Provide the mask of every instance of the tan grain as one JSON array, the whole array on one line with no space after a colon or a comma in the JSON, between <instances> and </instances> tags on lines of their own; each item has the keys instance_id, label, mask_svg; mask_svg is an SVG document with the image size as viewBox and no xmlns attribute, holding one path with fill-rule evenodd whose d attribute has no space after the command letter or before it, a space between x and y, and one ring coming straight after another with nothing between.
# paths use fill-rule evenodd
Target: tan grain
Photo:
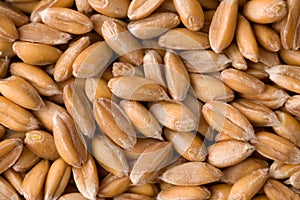
<instances>
[{"instance_id":1,"label":"tan grain","mask_svg":"<svg viewBox=\"0 0 300 200\"><path fill-rule=\"evenodd\" d=\"M170 30L166 33L162 35L159 37L158 44L162 47L173 49L182 50L199 50L208 49L210 46L208 36L209 35L203 32L198 32L192 31L186 28L175 28L171 30Z\"/></svg>"},{"instance_id":2,"label":"tan grain","mask_svg":"<svg viewBox=\"0 0 300 200\"><path fill-rule=\"evenodd\" d=\"M256 140L251 141L255 147L257 152L270 159L282 162L286 164L299 164L300 162L300 149L298 148L292 143L278 135L268 132L261 131L263 132L256 133Z\"/></svg>"},{"instance_id":3,"label":"tan grain","mask_svg":"<svg viewBox=\"0 0 300 200\"><path fill-rule=\"evenodd\" d=\"M16 55L27 64L36 65L46 65L53 64L58 60L62 53L58 48L51 46L43 44L34 43L28 42L18 41L13 44L13 50Z\"/></svg>"},{"instance_id":4,"label":"tan grain","mask_svg":"<svg viewBox=\"0 0 300 200\"><path fill-rule=\"evenodd\" d=\"M217 8L212 20L211 23L209 30L209 39L211 46L211 47L216 53L220 53L221 52L229 46L232 41L234 37L236 26L238 14L238 0L226 0L221 2Z\"/></svg>"},{"instance_id":5,"label":"tan grain","mask_svg":"<svg viewBox=\"0 0 300 200\"><path fill-rule=\"evenodd\" d=\"M87 158L87 153L86 144L81 132L77 131L73 120L67 113L58 113L56 112L52 118L53 122L53 132L54 140L57 150L59 154L63 159L66 162L70 165L76 167L80 167L86 162Z\"/></svg>"},{"instance_id":6,"label":"tan grain","mask_svg":"<svg viewBox=\"0 0 300 200\"><path fill-rule=\"evenodd\" d=\"M199 0L191 0L187 2L185 2L178 0L173 0L176 10L178 13L180 17L183 24L189 29L193 31L198 31L203 27L204 23L204 14L201 5L198 1Z\"/></svg>"},{"instance_id":7,"label":"tan grain","mask_svg":"<svg viewBox=\"0 0 300 200\"><path fill-rule=\"evenodd\" d=\"M219 101L212 101L205 104L202 109L202 113L204 117L208 124L216 130L225 134L233 138L238 140L247 141L252 139L255 138L253 127L246 117L242 114L236 109L229 104Z\"/></svg>"},{"instance_id":8,"label":"tan grain","mask_svg":"<svg viewBox=\"0 0 300 200\"><path fill-rule=\"evenodd\" d=\"M241 162L251 155L255 150L254 146L247 142L240 141L234 140L228 140L224 141L218 142L208 147L208 155L207 162L216 167L221 168L233 166Z\"/></svg>"},{"instance_id":9,"label":"tan grain","mask_svg":"<svg viewBox=\"0 0 300 200\"><path fill-rule=\"evenodd\" d=\"M25 176L23 180L22 185L24 196L27 199L38 199L42 194L43 196L43 190L44 182L46 178L50 165L49 161L44 159L43 159L30 170Z\"/></svg>"},{"instance_id":10,"label":"tan grain","mask_svg":"<svg viewBox=\"0 0 300 200\"><path fill-rule=\"evenodd\" d=\"M134 21L131 21L128 25L128 29L134 36L139 38L142 39L148 39L156 37L169 30L174 28L178 26L180 22L180 19L178 15L174 13L170 12L163 12L161 13L156 13L149 16L147 18Z\"/></svg>"},{"instance_id":11,"label":"tan grain","mask_svg":"<svg viewBox=\"0 0 300 200\"><path fill-rule=\"evenodd\" d=\"M253 0L255 1L248 2L244 5L243 12L244 15L250 20L256 23L266 24L271 23L277 22L284 18L286 16L287 12L287 6L285 1L281 0L265 0L267 1Z\"/></svg>"},{"instance_id":12,"label":"tan grain","mask_svg":"<svg viewBox=\"0 0 300 200\"><path fill-rule=\"evenodd\" d=\"M116 77L109 80L108 85L108 86L113 94L121 98L126 100L141 101L154 101L169 100L169 98L163 86L160 85L152 80L145 78L134 76L122 76L120 77Z\"/></svg>"},{"instance_id":13,"label":"tan grain","mask_svg":"<svg viewBox=\"0 0 300 200\"><path fill-rule=\"evenodd\" d=\"M59 158L59 155L55 146L54 139L52 135L52 134L49 133L41 130L33 130L35 131L30 131L26 133L26 138L25 136L24 142L30 151L39 157L51 160L55 160Z\"/></svg>"},{"instance_id":14,"label":"tan grain","mask_svg":"<svg viewBox=\"0 0 300 200\"><path fill-rule=\"evenodd\" d=\"M46 200L57 199L61 196L67 185L70 177L71 175L71 166L70 166L60 158L56 160L55 160L50 167L45 181L44 198Z\"/></svg>"},{"instance_id":15,"label":"tan grain","mask_svg":"<svg viewBox=\"0 0 300 200\"><path fill-rule=\"evenodd\" d=\"M45 9L40 13L42 21L49 26L59 30L62 31L73 34L83 34L91 31L93 27L93 23L92 22L88 17L81 13L77 11L69 9L70 8L50 7L52 8L47 8Z\"/></svg>"},{"instance_id":16,"label":"tan grain","mask_svg":"<svg viewBox=\"0 0 300 200\"><path fill-rule=\"evenodd\" d=\"M176 165L168 169L161 175L160 179L168 183L181 186L190 186L201 185L218 181L222 175L222 172L218 169L207 163L203 162L188 162L182 164ZM202 177L197 175L202 174Z\"/></svg>"}]
</instances>

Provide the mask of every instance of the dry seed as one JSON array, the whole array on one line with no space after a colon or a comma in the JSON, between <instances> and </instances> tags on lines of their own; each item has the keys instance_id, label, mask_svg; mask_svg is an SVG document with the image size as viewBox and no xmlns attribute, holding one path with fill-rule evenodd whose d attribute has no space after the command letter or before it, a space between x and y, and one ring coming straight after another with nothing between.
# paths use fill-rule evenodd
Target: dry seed
<instances>
[{"instance_id":1,"label":"dry seed","mask_svg":"<svg viewBox=\"0 0 300 200\"><path fill-rule=\"evenodd\" d=\"M170 12L163 12L161 13L156 13L144 19L136 20L138 21L133 21L128 24L128 30L135 36L141 39L148 39L156 37L167 31L176 27L180 24L180 19L178 15L174 13Z\"/></svg>"},{"instance_id":2,"label":"dry seed","mask_svg":"<svg viewBox=\"0 0 300 200\"><path fill-rule=\"evenodd\" d=\"M123 110L117 104L110 100L101 98L95 100L94 104L93 113L94 111L94 116L99 126L104 133L105 134L118 145L123 148L128 150L132 149L136 142L136 134L134 129L130 120Z\"/></svg>"},{"instance_id":3,"label":"dry seed","mask_svg":"<svg viewBox=\"0 0 300 200\"><path fill-rule=\"evenodd\" d=\"M130 174L130 179L133 184L144 184L150 181L149 178L151 178L153 174L154 173L169 164L165 162L169 160L169 158L172 153L172 147L171 143L167 142L158 142L150 145L146 148L138 158L134 165Z\"/></svg>"},{"instance_id":4,"label":"dry seed","mask_svg":"<svg viewBox=\"0 0 300 200\"><path fill-rule=\"evenodd\" d=\"M108 85L108 86L114 95L121 98L126 100L141 101L154 101L169 100L169 98L164 88L164 87L153 81L149 79L135 76L122 76L120 77L116 77L109 80Z\"/></svg>"},{"instance_id":5,"label":"dry seed","mask_svg":"<svg viewBox=\"0 0 300 200\"><path fill-rule=\"evenodd\" d=\"M268 167L268 163L266 161L255 158L248 158L238 164L231 167L227 168L223 170L223 176L221 179L221 181L226 183L232 185L240 179L252 172L256 170L266 168Z\"/></svg>"},{"instance_id":6,"label":"dry seed","mask_svg":"<svg viewBox=\"0 0 300 200\"><path fill-rule=\"evenodd\" d=\"M230 192L231 186L226 184L216 184L218 185L211 186L209 189L209 190L211 193L210 200L227 200L227 198Z\"/></svg>"},{"instance_id":7,"label":"dry seed","mask_svg":"<svg viewBox=\"0 0 300 200\"><path fill-rule=\"evenodd\" d=\"M287 108L287 111L294 115L299 117L300 115L300 95L295 95L291 97L286 101L285 106L286 110Z\"/></svg>"},{"instance_id":8,"label":"dry seed","mask_svg":"<svg viewBox=\"0 0 300 200\"><path fill-rule=\"evenodd\" d=\"M0 39L5 42L13 42L19 38L19 34L15 26L14 22L10 20L7 16L0 14Z\"/></svg>"},{"instance_id":9,"label":"dry seed","mask_svg":"<svg viewBox=\"0 0 300 200\"><path fill-rule=\"evenodd\" d=\"M299 13L300 7L300 2L295 0L288 0L287 3L288 11L287 20L286 22L281 29L280 33L282 46L286 49L296 49L296 41L298 36L297 35L297 28L300 21L299 22L300 11Z\"/></svg>"},{"instance_id":10,"label":"dry seed","mask_svg":"<svg viewBox=\"0 0 300 200\"><path fill-rule=\"evenodd\" d=\"M240 141L234 140L226 140L228 141L224 141L218 142L208 147L208 157L207 161L212 165L219 168L229 167L237 164L241 162L251 155L254 151L255 147L247 142Z\"/></svg>"},{"instance_id":11,"label":"dry seed","mask_svg":"<svg viewBox=\"0 0 300 200\"><path fill-rule=\"evenodd\" d=\"M146 0L135 0L131 1L129 6L128 9L127 15L129 19L133 20L137 20L148 17L154 11L165 1L163 0L148 1Z\"/></svg>"},{"instance_id":12,"label":"dry seed","mask_svg":"<svg viewBox=\"0 0 300 200\"><path fill-rule=\"evenodd\" d=\"M288 184L292 185L295 189L300 189L300 184L299 186L300 180L299 182L300 178L300 171L298 171L292 175L291 176L291 177L283 183Z\"/></svg>"},{"instance_id":13,"label":"dry seed","mask_svg":"<svg viewBox=\"0 0 300 200\"><path fill-rule=\"evenodd\" d=\"M189 89L190 83L190 78L188 73L181 59L175 52L171 51L167 51L164 57L164 61L165 65L164 70L167 84L169 92L173 99L177 101L181 101L185 99L186 96Z\"/></svg>"},{"instance_id":14,"label":"dry seed","mask_svg":"<svg viewBox=\"0 0 300 200\"><path fill-rule=\"evenodd\" d=\"M234 37L236 26L238 14L238 0L223 0L219 5L212 19L209 31L209 39L211 46L212 49L217 53L219 53L228 47L232 41Z\"/></svg>"},{"instance_id":15,"label":"dry seed","mask_svg":"<svg viewBox=\"0 0 300 200\"><path fill-rule=\"evenodd\" d=\"M36 155L40 157L45 159L54 160L59 158L59 155L57 151L54 143L54 139L52 135L51 134L44 131L39 130L35 130L26 133L26 137L24 140L24 142L30 151Z\"/></svg>"},{"instance_id":16,"label":"dry seed","mask_svg":"<svg viewBox=\"0 0 300 200\"><path fill-rule=\"evenodd\" d=\"M272 127L275 132L276 133L282 137L287 139L295 144L299 147L300 147L300 125L299 121L294 118L293 116L286 112L280 111L275 111L275 115L276 114L278 119L280 122L281 123L276 126L274 126Z\"/></svg>"},{"instance_id":17,"label":"dry seed","mask_svg":"<svg viewBox=\"0 0 300 200\"><path fill-rule=\"evenodd\" d=\"M20 200L20 198L16 191L15 190L10 183L7 182L4 178L0 177L0 194L2 199L5 200Z\"/></svg>"},{"instance_id":18,"label":"dry seed","mask_svg":"<svg viewBox=\"0 0 300 200\"><path fill-rule=\"evenodd\" d=\"M122 177L128 174L129 168L125 155L123 150L112 142L107 138L104 136L100 135L96 135L93 140L92 143L92 148L93 154L95 158L102 167L107 171L118 177Z\"/></svg>"},{"instance_id":19,"label":"dry seed","mask_svg":"<svg viewBox=\"0 0 300 200\"><path fill-rule=\"evenodd\" d=\"M23 179L20 173L17 172L10 168L6 170L3 174L3 175L5 178L14 188L20 195L23 195L22 187L22 183Z\"/></svg>"},{"instance_id":20,"label":"dry seed","mask_svg":"<svg viewBox=\"0 0 300 200\"><path fill-rule=\"evenodd\" d=\"M129 178L130 177L124 176L126 177L118 177L111 174L108 174L100 183L99 188L98 197L112 197L117 196L127 191L130 186L131 182Z\"/></svg>"},{"instance_id":21,"label":"dry seed","mask_svg":"<svg viewBox=\"0 0 300 200\"><path fill-rule=\"evenodd\" d=\"M238 99L231 103L231 105L237 109L239 111L255 126L276 126L280 125L280 122L274 112L270 109L262 104L261 104L257 102L251 101L244 99Z\"/></svg>"},{"instance_id":22,"label":"dry seed","mask_svg":"<svg viewBox=\"0 0 300 200\"><path fill-rule=\"evenodd\" d=\"M255 138L254 131L252 126L246 117L242 114L236 109L230 105L226 103L219 101L212 101L210 102L205 104L202 109L202 112L205 119L209 125L218 131L223 133L233 138L238 140L247 141L252 139Z\"/></svg>"},{"instance_id":23,"label":"dry seed","mask_svg":"<svg viewBox=\"0 0 300 200\"><path fill-rule=\"evenodd\" d=\"M181 164L172 167L168 169L161 175L160 179L165 182L175 185L184 186L192 186L201 185L218 181L221 177L222 176L222 172L218 169L207 163L203 162L189 162ZM203 174L200 177L199 174Z\"/></svg>"},{"instance_id":24,"label":"dry seed","mask_svg":"<svg viewBox=\"0 0 300 200\"><path fill-rule=\"evenodd\" d=\"M287 13L287 9L286 2L282 0L263 0L265 1L257 0L253 0L246 3L243 8L243 14L250 20L256 23L265 24L277 22L281 20L285 17Z\"/></svg>"},{"instance_id":25,"label":"dry seed","mask_svg":"<svg viewBox=\"0 0 300 200\"><path fill-rule=\"evenodd\" d=\"M124 193L114 198L114 200L153 200L153 199L144 195L129 193Z\"/></svg>"},{"instance_id":26,"label":"dry seed","mask_svg":"<svg viewBox=\"0 0 300 200\"><path fill-rule=\"evenodd\" d=\"M207 158L206 157L207 154L205 145L201 139L194 133L190 132L179 132L173 131L169 129L165 129L164 132L165 137L171 142L174 148L181 156L190 161L203 161Z\"/></svg>"},{"instance_id":27,"label":"dry seed","mask_svg":"<svg viewBox=\"0 0 300 200\"><path fill-rule=\"evenodd\" d=\"M255 147L257 152L270 159L282 162L286 164L299 164L300 162L300 149L295 146L294 144L283 138L275 134L269 132L265 132L261 131L263 132L256 133L256 139L251 141L251 142Z\"/></svg>"},{"instance_id":28,"label":"dry seed","mask_svg":"<svg viewBox=\"0 0 300 200\"><path fill-rule=\"evenodd\" d=\"M231 68L227 69L226 69L221 72L221 80L231 88L236 91L243 94L258 94L262 93L265 89L265 85L263 82L256 78L250 75L243 71L238 70Z\"/></svg>"},{"instance_id":29,"label":"dry seed","mask_svg":"<svg viewBox=\"0 0 300 200\"><path fill-rule=\"evenodd\" d=\"M112 99L113 97L112 93L108 87L107 83L108 82L103 79L95 78L87 78L85 82L85 94L90 101L90 102L94 102L95 99L102 98Z\"/></svg>"},{"instance_id":30,"label":"dry seed","mask_svg":"<svg viewBox=\"0 0 300 200\"><path fill-rule=\"evenodd\" d=\"M235 43L233 43L225 49L224 50L225 55L230 59L232 60L231 66L232 65L235 69L242 70L246 70L248 66L247 67L247 63L245 59L242 55L237 46Z\"/></svg>"},{"instance_id":31,"label":"dry seed","mask_svg":"<svg viewBox=\"0 0 300 200\"><path fill-rule=\"evenodd\" d=\"M40 123L39 122L29 111L12 102L6 98L2 96L0 98L0 124L10 129L17 131L24 132L32 130L39 128Z\"/></svg>"},{"instance_id":32,"label":"dry seed","mask_svg":"<svg viewBox=\"0 0 300 200\"><path fill-rule=\"evenodd\" d=\"M23 107L28 109L37 110L44 106L44 103L42 99L35 88L28 82L24 79L18 76L14 76L14 75L0 81L0 91L4 97L5 96L8 99L17 104Z\"/></svg>"},{"instance_id":33,"label":"dry seed","mask_svg":"<svg viewBox=\"0 0 300 200\"><path fill-rule=\"evenodd\" d=\"M67 165L63 160L63 159L60 158L54 161L49 169L45 183L44 198L45 200L49 200L58 199L60 195L61 196L67 185L70 177L71 175L71 166Z\"/></svg>"},{"instance_id":34,"label":"dry seed","mask_svg":"<svg viewBox=\"0 0 300 200\"><path fill-rule=\"evenodd\" d=\"M27 146L24 145L22 152L18 159L12 167L12 169L16 171L17 172L21 173L25 172L31 168L35 165L40 161L40 158L36 155L31 152L27 147Z\"/></svg>"},{"instance_id":35,"label":"dry seed","mask_svg":"<svg viewBox=\"0 0 300 200\"><path fill-rule=\"evenodd\" d=\"M30 170L26 175L23 180L22 185L24 196L27 199L39 199L39 197L42 193L43 195L43 190L44 182L46 178L50 165L49 161L44 159L43 159Z\"/></svg>"},{"instance_id":36,"label":"dry seed","mask_svg":"<svg viewBox=\"0 0 300 200\"><path fill-rule=\"evenodd\" d=\"M282 49L279 51L279 55L282 60L286 63L290 65L296 65L300 66L300 50L292 50Z\"/></svg>"},{"instance_id":37,"label":"dry seed","mask_svg":"<svg viewBox=\"0 0 300 200\"><path fill-rule=\"evenodd\" d=\"M27 16L21 12L16 8L2 1L0 3L0 13L6 16L11 20L13 21L16 26L21 26L28 23L28 19L29 20Z\"/></svg>"},{"instance_id":38,"label":"dry seed","mask_svg":"<svg viewBox=\"0 0 300 200\"><path fill-rule=\"evenodd\" d=\"M107 66L108 63L112 57L113 53L109 46L104 42L98 42L93 44L81 52L78 56L74 61L72 67L73 65L73 75L78 78L87 78L91 77L96 76L99 74L103 73L103 72Z\"/></svg>"},{"instance_id":39,"label":"dry seed","mask_svg":"<svg viewBox=\"0 0 300 200\"><path fill-rule=\"evenodd\" d=\"M143 60L143 55L144 53L142 49L141 45L126 28L116 22L112 21L104 21L103 25L102 26L102 33L104 38L106 42L115 52L121 56L126 60L131 63L135 65L139 65L142 64Z\"/></svg>"},{"instance_id":40,"label":"dry seed","mask_svg":"<svg viewBox=\"0 0 300 200\"><path fill-rule=\"evenodd\" d=\"M60 57L56 63L53 74L55 80L59 82L65 81L65 80L69 79L72 75L72 65L75 60L80 53L89 46L90 42L90 41L89 37L81 37L81 38L74 42L69 45L68 49L65 50L65 51Z\"/></svg>"},{"instance_id":41,"label":"dry seed","mask_svg":"<svg viewBox=\"0 0 300 200\"><path fill-rule=\"evenodd\" d=\"M134 186L132 186L128 189L128 193L129 192L133 193L147 196L151 197L157 195L158 191L158 189L156 185L150 183L146 183L146 184Z\"/></svg>"},{"instance_id":42,"label":"dry seed","mask_svg":"<svg viewBox=\"0 0 300 200\"><path fill-rule=\"evenodd\" d=\"M67 113L59 113L55 112L53 118L52 117L53 125L53 133L55 145L59 154L63 159L66 162L72 166L76 167L80 167L86 162L87 158L87 151L85 142L83 137L80 132L77 131L73 120Z\"/></svg>"},{"instance_id":43,"label":"dry seed","mask_svg":"<svg viewBox=\"0 0 300 200\"><path fill-rule=\"evenodd\" d=\"M58 48L51 46L43 44L34 43L18 41L13 44L13 50L16 55L27 64L36 65L44 65L53 64L58 60L62 53Z\"/></svg>"},{"instance_id":44,"label":"dry seed","mask_svg":"<svg viewBox=\"0 0 300 200\"><path fill-rule=\"evenodd\" d=\"M70 34L63 32L59 31L44 24L40 23L30 23L23 26L18 29L20 36L19 40L24 41L33 42L51 45L56 45L68 43L68 41L72 38Z\"/></svg>"},{"instance_id":45,"label":"dry seed","mask_svg":"<svg viewBox=\"0 0 300 200\"><path fill-rule=\"evenodd\" d=\"M180 0L173 0L176 10L178 13L180 17L183 24L189 29L193 31L198 31L203 27L204 23L204 14L201 5L198 1L199 0L191 0L187 2L184 2Z\"/></svg>"},{"instance_id":46,"label":"dry seed","mask_svg":"<svg viewBox=\"0 0 300 200\"><path fill-rule=\"evenodd\" d=\"M294 192L287 187L283 184L278 181L273 179L269 179L265 185L264 187L264 191L269 199L276 200L288 200L286 199L294 200L298 200L300 199L299 195Z\"/></svg>"},{"instance_id":47,"label":"dry seed","mask_svg":"<svg viewBox=\"0 0 300 200\"><path fill-rule=\"evenodd\" d=\"M148 50L145 55L143 59L143 68L145 76L145 78L147 78L153 80L159 84L165 87L166 85L163 74L162 63L162 58L158 52L159 51L152 50Z\"/></svg>"},{"instance_id":48,"label":"dry seed","mask_svg":"<svg viewBox=\"0 0 300 200\"><path fill-rule=\"evenodd\" d=\"M269 27L265 25L258 24L254 24L253 26L258 43L267 50L269 51L276 52L280 50L281 48L281 41L279 36L276 31Z\"/></svg>"},{"instance_id":49,"label":"dry seed","mask_svg":"<svg viewBox=\"0 0 300 200\"><path fill-rule=\"evenodd\" d=\"M266 168L264 169L259 169L251 172L249 175L245 176L237 181L232 187L230 191L230 193L228 197L228 200L242 199L251 199L263 186L268 179L268 169Z\"/></svg>"},{"instance_id":50,"label":"dry seed","mask_svg":"<svg viewBox=\"0 0 300 200\"><path fill-rule=\"evenodd\" d=\"M286 164L276 161L274 161L270 167L270 170L269 175L271 178L278 179L286 179L290 177L293 174L300 170L300 164Z\"/></svg>"},{"instance_id":51,"label":"dry seed","mask_svg":"<svg viewBox=\"0 0 300 200\"><path fill-rule=\"evenodd\" d=\"M173 103L164 101L160 101L152 104L149 110L150 110L159 122L163 125L172 130L178 131L185 132L191 131L197 129L197 127L198 123L197 118L188 107L181 103Z\"/></svg>"},{"instance_id":52,"label":"dry seed","mask_svg":"<svg viewBox=\"0 0 300 200\"><path fill-rule=\"evenodd\" d=\"M77 11L66 8L52 7L51 8L47 8L45 9L40 13L42 21L49 26L59 30L73 34L82 34L90 32L92 30L93 26L92 22L88 17L81 13Z\"/></svg>"},{"instance_id":53,"label":"dry seed","mask_svg":"<svg viewBox=\"0 0 300 200\"><path fill-rule=\"evenodd\" d=\"M96 164L95 165L94 159L89 153L88 156L87 160L80 168L72 167L72 172L75 183L78 189L83 196L88 199L96 199L97 194L99 189L99 181Z\"/></svg>"},{"instance_id":54,"label":"dry seed","mask_svg":"<svg viewBox=\"0 0 300 200\"><path fill-rule=\"evenodd\" d=\"M233 100L234 98L234 93L232 89L231 89L218 79L210 76L209 75L199 74L192 74L194 73L190 74L191 81L191 85L194 91L197 98L204 102L208 102L214 100L224 101L229 102Z\"/></svg>"},{"instance_id":55,"label":"dry seed","mask_svg":"<svg viewBox=\"0 0 300 200\"><path fill-rule=\"evenodd\" d=\"M67 113L66 109L52 102L44 100L45 105L40 109L32 112L34 116L38 119L47 130L52 131L53 129L53 124L52 119L54 115L56 112L63 113Z\"/></svg>"},{"instance_id":56,"label":"dry seed","mask_svg":"<svg viewBox=\"0 0 300 200\"><path fill-rule=\"evenodd\" d=\"M208 34L201 32L195 32L185 28L175 28L171 30L170 30L166 33L160 36L158 42L159 46L166 48L181 50L199 50L208 49L210 46L208 36Z\"/></svg>"},{"instance_id":57,"label":"dry seed","mask_svg":"<svg viewBox=\"0 0 300 200\"><path fill-rule=\"evenodd\" d=\"M0 166L0 174L2 173L11 167L17 160L20 156L22 152L23 148L23 143L21 139L16 138L14 139L6 139L0 142L0 155L1 159Z\"/></svg>"},{"instance_id":58,"label":"dry seed","mask_svg":"<svg viewBox=\"0 0 300 200\"><path fill-rule=\"evenodd\" d=\"M78 86L74 85L66 85L63 90L63 97L65 106L68 112L73 118L76 126L82 134L86 136L91 139L93 138L96 128L96 126L95 121L93 117L93 112L90 104L87 98L83 92Z\"/></svg>"},{"instance_id":59,"label":"dry seed","mask_svg":"<svg viewBox=\"0 0 300 200\"><path fill-rule=\"evenodd\" d=\"M40 68L35 66L20 62L15 62L10 65L10 70L11 74L19 76L29 81L38 91L41 95L47 96L51 96L55 94L60 94L61 92L60 88L57 85L47 73Z\"/></svg>"},{"instance_id":60,"label":"dry seed","mask_svg":"<svg viewBox=\"0 0 300 200\"><path fill-rule=\"evenodd\" d=\"M293 92L300 93L300 79L299 75L300 71L300 67L299 66L285 65L278 65L266 70L269 75L269 78L275 83L281 87Z\"/></svg>"},{"instance_id":61,"label":"dry seed","mask_svg":"<svg viewBox=\"0 0 300 200\"><path fill-rule=\"evenodd\" d=\"M259 56L259 52L258 45L256 41L255 34L250 24L246 18L239 14L237 22L236 35L237 45L242 55L246 58L254 62L258 62Z\"/></svg>"},{"instance_id":62,"label":"dry seed","mask_svg":"<svg viewBox=\"0 0 300 200\"><path fill-rule=\"evenodd\" d=\"M166 200L181 199L198 200L202 200L209 199L210 197L210 192L205 187L199 186L174 186L172 187L171 187L161 191L158 195L157 198L157 200Z\"/></svg>"},{"instance_id":63,"label":"dry seed","mask_svg":"<svg viewBox=\"0 0 300 200\"><path fill-rule=\"evenodd\" d=\"M241 97L248 99L257 101L268 107L272 109L275 109L281 107L286 101L289 97L289 95L283 90L271 85L266 84L265 86L265 90L261 93L255 93L241 94Z\"/></svg>"},{"instance_id":64,"label":"dry seed","mask_svg":"<svg viewBox=\"0 0 300 200\"><path fill-rule=\"evenodd\" d=\"M231 64L232 61L226 56L223 54L218 54L212 51L208 50L204 51L204 50L200 51L184 51L180 53L179 54L183 60L185 65L187 69L190 73L208 73L217 72L222 70Z\"/></svg>"},{"instance_id":65,"label":"dry seed","mask_svg":"<svg viewBox=\"0 0 300 200\"><path fill-rule=\"evenodd\" d=\"M127 17L127 13L130 2L129 0L120 0L108 1L92 0L88 0L88 2L93 9L100 13L105 15L109 17L120 18L125 18Z\"/></svg>"},{"instance_id":66,"label":"dry seed","mask_svg":"<svg viewBox=\"0 0 300 200\"><path fill-rule=\"evenodd\" d=\"M147 137L157 138L158 139L162 139L161 135L162 133L162 129L160 125L156 119L154 117L143 105L138 102L134 101L129 101L123 100L120 102L120 106L128 116L136 130L141 133Z\"/></svg>"},{"instance_id":67,"label":"dry seed","mask_svg":"<svg viewBox=\"0 0 300 200\"><path fill-rule=\"evenodd\" d=\"M115 62L113 63L112 72L114 77L121 76L135 76L144 77L144 73L143 72L140 68L133 65L129 63L121 62Z\"/></svg>"}]
</instances>

